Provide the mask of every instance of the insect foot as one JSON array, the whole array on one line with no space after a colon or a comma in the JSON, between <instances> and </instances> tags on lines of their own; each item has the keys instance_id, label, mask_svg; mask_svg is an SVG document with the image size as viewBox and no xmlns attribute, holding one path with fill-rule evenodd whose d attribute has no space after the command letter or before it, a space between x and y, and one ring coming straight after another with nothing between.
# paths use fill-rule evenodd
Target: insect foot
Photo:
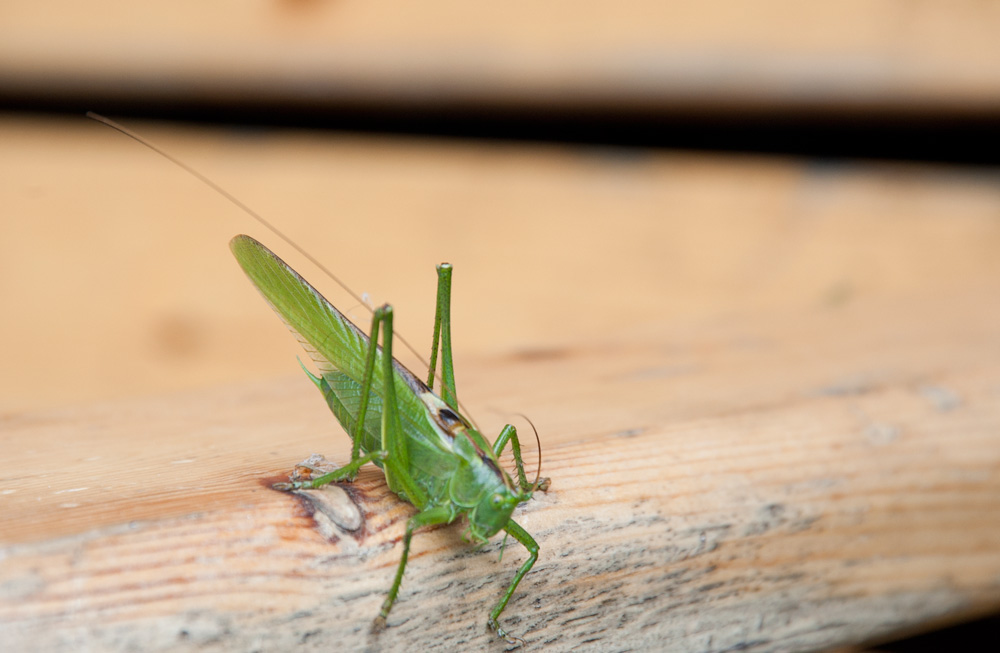
<instances>
[{"instance_id":1,"label":"insect foot","mask_svg":"<svg viewBox=\"0 0 1000 653\"><path fill-rule=\"evenodd\" d=\"M272 489L286 492L311 487L313 480L323 475L328 474L338 468L336 464L328 460L320 454L312 454L306 459L296 464L289 477L289 481L272 484Z\"/></svg>"},{"instance_id":2,"label":"insect foot","mask_svg":"<svg viewBox=\"0 0 1000 653\"><path fill-rule=\"evenodd\" d=\"M508 634L492 616L488 621L488 625L489 629L495 632L497 636L504 640L507 643L516 647L526 647L526 642L522 638Z\"/></svg>"},{"instance_id":3,"label":"insect foot","mask_svg":"<svg viewBox=\"0 0 1000 653\"><path fill-rule=\"evenodd\" d=\"M386 617L379 615L373 620L371 627L371 633L375 634L379 633L385 629L387 625Z\"/></svg>"}]
</instances>

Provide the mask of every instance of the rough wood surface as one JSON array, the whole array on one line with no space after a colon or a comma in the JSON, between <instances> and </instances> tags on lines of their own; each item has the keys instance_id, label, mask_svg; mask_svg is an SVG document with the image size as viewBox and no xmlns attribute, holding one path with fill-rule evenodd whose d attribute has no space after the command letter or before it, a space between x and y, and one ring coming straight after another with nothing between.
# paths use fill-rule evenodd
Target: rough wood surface
<instances>
[{"instance_id":1,"label":"rough wood surface","mask_svg":"<svg viewBox=\"0 0 1000 653\"><path fill-rule=\"evenodd\" d=\"M472 351L459 358L459 392L487 431L495 434L508 410L530 414L543 436L545 470L553 490L521 510L517 519L539 540L543 552L506 611L507 624L533 646L552 650L798 650L846 644L1000 607L1000 193L993 173L970 174L957 169L869 166L813 166L765 159L734 160L654 154L637 161L605 153L581 157L543 148L484 151L415 145L345 149L342 142L284 141L269 151L324 159L326 145L339 145L340 170L353 171L352 184L387 183L381 196L365 197L383 215L412 206L420 231L444 208L465 215L474 206L488 219L426 239L441 247L471 246L469 277L458 283L491 290L511 283L517 292L504 298L506 323L476 322L475 313L489 311L490 292L464 316ZM302 499L268 490L268 485L313 451L343 460L348 445L305 377L90 405L16 412L9 407L0 424L0 640L13 649L276 650L502 648L485 630L486 614L508 581L524 552L509 546L499 564L499 540L478 552L460 541L461 527L438 529L415 537L414 555L388 630L375 639L366 630L388 588L408 508L387 495L378 472L367 472L338 499L333 489L325 518ZM122 218L96 234L107 237L125 224L137 260L154 256L142 248L143 237L160 247L158 266L172 269L181 288L209 296L197 323L242 305L209 285L215 269L189 263L197 274L172 261L174 243L155 218L178 210L168 183L168 207L152 206L150 220L136 226L133 196L157 205L141 168L66 127L54 143L24 138L32 129L8 122L3 174L7 216L43 218L53 208L93 211L87 194L59 194L72 177L39 173L80 170L79 187L96 193L111 168L127 176L114 178ZM37 327L5 342L40 350L59 342L49 332L61 280L138 298L130 288L150 285L149 269L137 264L116 289L85 281L107 278L73 257L82 243L94 269L109 264L117 248L96 249L93 224L30 249L31 220L11 220L1 259L46 300L32 305L4 274L5 303ZM399 261L371 268L401 283L409 301L408 255L439 259L418 237L382 244ZM143 301L123 302L104 317L108 329L148 323ZM69 364L45 366L53 384L88 381L100 372ZM531 262L486 271L512 240ZM235 155L253 185L269 171L240 149ZM386 173L422 160L420 183ZM249 290L244 299L263 324L277 322ZM292 340L276 323L260 340ZM279 357L265 348L246 347L245 356ZM105 366L127 365L130 353L105 359ZM195 252L203 246L190 236L175 239ZM316 207L326 200L285 193ZM56 268L30 262L24 247ZM337 188L350 206L367 204ZM592 226L613 220L615 232Z\"/></svg>"},{"instance_id":2,"label":"rough wood surface","mask_svg":"<svg viewBox=\"0 0 1000 653\"><path fill-rule=\"evenodd\" d=\"M965 292L929 304L927 297L883 307L858 306L793 321L781 316L667 340L657 337L525 357L477 361L487 388L529 411L542 428L551 491L520 511L517 520L542 543L542 557L506 611L508 626L545 650L577 649L704 650L803 650L856 641L927 621L1000 606L1000 381L999 314L981 293ZM477 551L460 542L459 526L418 535L403 590L386 632L375 638L366 631L391 578L407 508L391 498L377 472L364 473L322 520L300 499L266 489L292 462L317 448L344 457L343 437L311 407L320 397L299 381L5 419L1 636L9 644L31 648L274 650L303 645L308 650L504 648L485 631L485 616L524 554L513 545L497 563L498 542Z\"/></svg>"},{"instance_id":3,"label":"rough wood surface","mask_svg":"<svg viewBox=\"0 0 1000 653\"><path fill-rule=\"evenodd\" d=\"M443 109L447 107L593 110L724 111L744 116L751 111L890 111L893 115L942 111L963 114L995 111L1000 103L997 32L1000 16L997 3L966 0L915 3L907 0L804 3L793 0L716 0L696 4L667 0L524 3L457 3L451 0L427 0L418 6L399 0L216 2L181 0L166 4L103 0L45 3L5 0L0 22L0 89L11 97L94 98L147 102L248 103L269 106L419 108Z\"/></svg>"}]
</instances>

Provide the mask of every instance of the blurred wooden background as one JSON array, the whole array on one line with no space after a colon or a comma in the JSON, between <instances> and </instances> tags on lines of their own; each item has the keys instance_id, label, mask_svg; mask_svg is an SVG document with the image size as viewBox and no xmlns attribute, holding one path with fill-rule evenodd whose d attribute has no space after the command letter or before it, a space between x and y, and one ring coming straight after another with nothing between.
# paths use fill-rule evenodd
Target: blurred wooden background
<instances>
[{"instance_id":1,"label":"blurred wooden background","mask_svg":"<svg viewBox=\"0 0 1000 653\"><path fill-rule=\"evenodd\" d=\"M276 615L322 604L311 645L348 640L337 628L364 628L388 582L402 513L381 491L378 473L362 478L368 521L391 524L385 535L360 542L364 563L317 535L290 498L261 489L312 450L343 457L348 448L296 365L297 346L245 281L225 245L239 231L274 240L225 201L151 152L67 109L105 110L207 175L284 229L373 302L393 301L404 333L422 352L429 342L436 262L455 263L456 356L462 397L492 434L511 411L527 412L542 429L553 493L524 515L541 535L543 558L509 609L527 640L553 648L602 647L602 635L632 648L788 650L850 645L989 613L1000 605L1000 191L997 167L640 147L603 144L405 134L405 126L382 133L277 127L285 115L336 128L338 116L430 117L437 126L514 116L520 124L668 125L714 120L727 131L744 118L916 124L995 125L1000 118L1000 8L983 2L735 3L504 4L285 1L147 6L107 1L58 8L8 1L0 11L0 289L2 352L0 635L46 647L126 648L138 632L153 632L145 646L243 648L294 641L303 634ZM482 615L511 568L466 556L477 601L454 608L455 590L420 591L453 579L440 560L465 548L445 529L417 538L419 550L383 645L480 646ZM191 557L135 558L156 538L185 538ZM364 314L285 248L275 249L364 323ZM247 553L242 525L282 536ZM228 124L177 123L168 117L236 117ZM240 574L265 588L241 598ZM921 130L913 129L905 152L920 151ZM340 604L347 585L367 598ZM268 566L292 549L298 564ZM130 559L112 575L100 560ZM217 538L233 546L201 556ZM697 601L680 591L698 578ZM602 599L596 587L622 588Z\"/></svg>"},{"instance_id":2,"label":"blurred wooden background","mask_svg":"<svg viewBox=\"0 0 1000 653\"><path fill-rule=\"evenodd\" d=\"M994 111L1000 99L995 31L1000 11L994 3L966 0L954 2L858 1L804 5L792 0L764 0L750 5L732 0L689 3L639 0L591 2L585 8L574 2L479 4L434 0L414 5L396 0L366 2L309 0L204 3L188 0L153 6L98 0L84 5L64 3L53 13L25 0L4 2L0 56L0 76L9 94L109 96L173 103L187 96L226 103L279 101L328 107L353 102L413 108L470 105L491 107L568 106L583 112L599 106L620 112L644 105L659 111L691 107L713 111L782 110L792 106L824 111L888 109L900 113L951 110L966 113Z\"/></svg>"}]
</instances>

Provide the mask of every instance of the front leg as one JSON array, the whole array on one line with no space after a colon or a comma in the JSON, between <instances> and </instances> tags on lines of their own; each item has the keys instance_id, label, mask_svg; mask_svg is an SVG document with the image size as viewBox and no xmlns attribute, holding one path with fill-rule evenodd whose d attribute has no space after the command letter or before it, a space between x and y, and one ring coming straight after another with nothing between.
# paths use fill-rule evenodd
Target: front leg
<instances>
[{"instance_id":1,"label":"front leg","mask_svg":"<svg viewBox=\"0 0 1000 653\"><path fill-rule=\"evenodd\" d=\"M523 544L529 552L529 558L519 569L507 590L495 608L491 611L487 625L509 644L524 645L524 640L509 634L499 625L498 619L521 580L532 567L538 558L539 546L532 536L515 522L510 520L504 530L510 535Z\"/></svg>"},{"instance_id":2,"label":"front leg","mask_svg":"<svg viewBox=\"0 0 1000 653\"><path fill-rule=\"evenodd\" d=\"M534 485L528 482L525 474L524 467L519 440L517 435L516 428L509 424L504 427L494 443L493 448L494 454L499 457L508 441L510 442L517 473L519 485L522 491L526 492L533 489ZM546 492L550 484L550 478L540 478L537 482L537 488Z\"/></svg>"}]
</instances>

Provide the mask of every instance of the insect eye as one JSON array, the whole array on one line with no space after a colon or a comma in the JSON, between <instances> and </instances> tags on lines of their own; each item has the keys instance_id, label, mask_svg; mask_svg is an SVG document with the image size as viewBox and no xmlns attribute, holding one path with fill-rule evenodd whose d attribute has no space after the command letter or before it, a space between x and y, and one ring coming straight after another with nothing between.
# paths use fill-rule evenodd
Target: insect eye
<instances>
[{"instance_id":1,"label":"insect eye","mask_svg":"<svg viewBox=\"0 0 1000 653\"><path fill-rule=\"evenodd\" d=\"M499 507L503 503L503 499L502 495L498 494L494 494L491 499L491 502L494 507Z\"/></svg>"},{"instance_id":2,"label":"insect eye","mask_svg":"<svg viewBox=\"0 0 1000 653\"><path fill-rule=\"evenodd\" d=\"M450 410L446 408L439 409L439 416L442 421L449 423L456 423L461 421L457 414Z\"/></svg>"}]
</instances>

